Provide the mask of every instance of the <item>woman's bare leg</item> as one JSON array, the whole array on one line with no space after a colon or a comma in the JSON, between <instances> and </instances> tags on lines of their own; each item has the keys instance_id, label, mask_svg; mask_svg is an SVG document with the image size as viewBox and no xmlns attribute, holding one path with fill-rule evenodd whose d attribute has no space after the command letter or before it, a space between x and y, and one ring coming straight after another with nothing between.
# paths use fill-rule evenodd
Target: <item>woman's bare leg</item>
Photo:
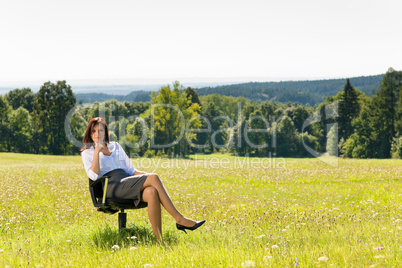
<instances>
[{"instance_id":1,"label":"woman's bare leg","mask_svg":"<svg viewBox=\"0 0 402 268\"><path fill-rule=\"evenodd\" d=\"M161 210L159 197L158 192L154 187L150 186L145 188L142 192L142 201L147 202L148 204L148 216L150 220L152 226L153 232L156 237L158 241L162 241L162 227Z\"/></svg>"},{"instance_id":2,"label":"woman's bare leg","mask_svg":"<svg viewBox=\"0 0 402 268\"><path fill-rule=\"evenodd\" d=\"M148 187L152 187L156 189L157 190L160 202L171 216L175 219L177 223L183 225L183 226L192 227L196 222L185 217L176 209L160 179L158 175L154 174L150 174L147 178L141 189L142 192L142 190L147 188Z\"/></svg>"}]
</instances>

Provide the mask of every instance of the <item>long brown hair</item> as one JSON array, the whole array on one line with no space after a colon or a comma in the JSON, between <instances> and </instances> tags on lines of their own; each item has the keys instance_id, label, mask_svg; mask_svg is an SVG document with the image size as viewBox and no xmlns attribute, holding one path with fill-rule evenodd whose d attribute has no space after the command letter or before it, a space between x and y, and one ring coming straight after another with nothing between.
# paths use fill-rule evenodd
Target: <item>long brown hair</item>
<instances>
[{"instance_id":1,"label":"long brown hair","mask_svg":"<svg viewBox=\"0 0 402 268\"><path fill-rule=\"evenodd\" d=\"M104 140L107 143L109 143L109 134L108 127L105 120L103 118L99 117L94 117L96 118L91 119L88 124L82 141L84 143L84 147L80 150L83 151L92 147L93 145L94 147L94 142L91 137L91 134L95 126L99 124L102 124L104 128L105 133Z\"/></svg>"}]
</instances>

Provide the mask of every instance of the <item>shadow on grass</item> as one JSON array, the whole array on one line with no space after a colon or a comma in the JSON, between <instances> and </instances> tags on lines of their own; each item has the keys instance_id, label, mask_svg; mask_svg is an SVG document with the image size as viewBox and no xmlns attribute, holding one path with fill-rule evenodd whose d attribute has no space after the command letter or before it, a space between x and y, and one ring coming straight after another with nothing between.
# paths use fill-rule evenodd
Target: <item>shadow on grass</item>
<instances>
[{"instance_id":1,"label":"shadow on grass","mask_svg":"<svg viewBox=\"0 0 402 268\"><path fill-rule=\"evenodd\" d=\"M148 228L145 226L135 225L131 225L119 232L118 228L112 227L109 225L104 226L106 227L100 228L93 234L93 240L95 244L98 248L107 249L111 249L115 245L122 247L126 246L145 245L159 244L156 239L153 233L152 228ZM164 245L172 245L178 243L178 236L176 236L170 231L164 231L163 234Z\"/></svg>"}]
</instances>

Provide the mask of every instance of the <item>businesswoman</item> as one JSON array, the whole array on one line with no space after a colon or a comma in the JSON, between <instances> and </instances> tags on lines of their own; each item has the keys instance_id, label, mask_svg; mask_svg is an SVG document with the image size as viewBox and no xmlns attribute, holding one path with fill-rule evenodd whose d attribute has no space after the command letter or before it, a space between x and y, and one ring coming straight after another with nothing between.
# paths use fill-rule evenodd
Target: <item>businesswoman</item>
<instances>
[{"instance_id":1,"label":"businesswoman","mask_svg":"<svg viewBox=\"0 0 402 268\"><path fill-rule=\"evenodd\" d=\"M112 198L133 199L136 207L142 201L148 203L148 215L154 234L159 242L163 240L162 235L161 204L175 220L177 229L186 232L185 230L194 230L201 226L205 221L194 221L183 216L175 207L158 175L153 173L148 173L136 170L125 152L117 142L110 142L107 124L102 117L97 117L90 120L83 138L84 147L81 154L84 166L88 176L91 180L95 180L104 175L110 175L106 198Z\"/></svg>"}]
</instances>

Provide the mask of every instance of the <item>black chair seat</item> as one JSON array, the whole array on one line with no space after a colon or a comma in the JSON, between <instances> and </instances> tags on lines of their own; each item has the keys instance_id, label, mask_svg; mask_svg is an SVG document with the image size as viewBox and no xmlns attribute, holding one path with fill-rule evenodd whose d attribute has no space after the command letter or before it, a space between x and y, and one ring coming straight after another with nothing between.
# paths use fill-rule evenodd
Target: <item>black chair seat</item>
<instances>
[{"instance_id":1,"label":"black chair seat","mask_svg":"<svg viewBox=\"0 0 402 268\"><path fill-rule=\"evenodd\" d=\"M106 202L110 207L113 207L127 209L136 209L143 208L147 207L147 203L141 201L137 207L134 204L134 200L126 199L112 198L108 198L107 197Z\"/></svg>"}]
</instances>

